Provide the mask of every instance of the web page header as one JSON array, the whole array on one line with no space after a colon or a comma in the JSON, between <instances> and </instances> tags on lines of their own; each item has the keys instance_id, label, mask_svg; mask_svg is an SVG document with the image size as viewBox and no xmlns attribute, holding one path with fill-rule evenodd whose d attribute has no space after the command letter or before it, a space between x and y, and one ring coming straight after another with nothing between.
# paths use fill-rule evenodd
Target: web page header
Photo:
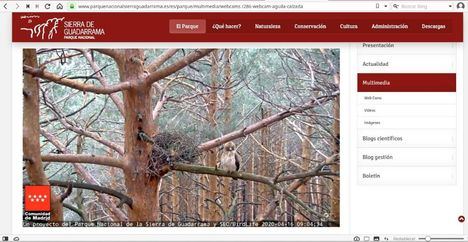
<instances>
[{"instance_id":1,"label":"web page header","mask_svg":"<svg viewBox=\"0 0 468 242\"><path fill-rule=\"evenodd\" d=\"M176 13L81 13L58 13L13 13L13 42L365 42L463 42L463 13L328 13Z\"/></svg>"}]
</instances>

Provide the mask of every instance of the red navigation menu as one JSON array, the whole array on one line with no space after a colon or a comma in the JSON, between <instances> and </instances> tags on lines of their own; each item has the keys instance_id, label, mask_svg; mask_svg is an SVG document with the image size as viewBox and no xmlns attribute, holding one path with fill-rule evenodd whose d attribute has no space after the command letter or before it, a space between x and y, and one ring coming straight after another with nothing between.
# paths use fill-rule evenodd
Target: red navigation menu
<instances>
[{"instance_id":1,"label":"red navigation menu","mask_svg":"<svg viewBox=\"0 0 468 242\"><path fill-rule=\"evenodd\" d=\"M181 19L179 20L175 19L169 21L169 32L172 34L195 34L206 33L206 22L205 20L197 19L191 20L193 19Z\"/></svg>"},{"instance_id":2,"label":"red navigation menu","mask_svg":"<svg viewBox=\"0 0 468 242\"><path fill-rule=\"evenodd\" d=\"M358 92L456 92L456 73L358 73Z\"/></svg>"},{"instance_id":3,"label":"red navigation menu","mask_svg":"<svg viewBox=\"0 0 468 242\"><path fill-rule=\"evenodd\" d=\"M463 42L463 18L462 13L222 13L120 13L13 13L13 42L365 42Z\"/></svg>"}]
</instances>

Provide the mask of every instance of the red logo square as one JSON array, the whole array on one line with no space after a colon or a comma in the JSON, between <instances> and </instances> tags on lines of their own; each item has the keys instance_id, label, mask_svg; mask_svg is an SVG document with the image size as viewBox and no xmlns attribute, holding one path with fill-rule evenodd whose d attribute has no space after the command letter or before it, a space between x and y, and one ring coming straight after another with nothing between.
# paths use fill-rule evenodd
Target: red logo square
<instances>
[{"instance_id":1,"label":"red logo square","mask_svg":"<svg viewBox=\"0 0 468 242\"><path fill-rule=\"evenodd\" d=\"M50 211L50 201L51 191L50 186L25 186L24 189L24 200L25 198L24 209L26 211L35 211L33 212L42 211Z\"/></svg>"}]
</instances>

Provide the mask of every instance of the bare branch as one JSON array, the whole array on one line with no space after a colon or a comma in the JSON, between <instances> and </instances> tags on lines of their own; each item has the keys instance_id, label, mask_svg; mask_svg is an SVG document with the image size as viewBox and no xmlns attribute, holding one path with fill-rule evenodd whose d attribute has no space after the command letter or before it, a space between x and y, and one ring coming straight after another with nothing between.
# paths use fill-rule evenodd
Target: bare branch
<instances>
[{"instance_id":1,"label":"bare branch","mask_svg":"<svg viewBox=\"0 0 468 242\"><path fill-rule=\"evenodd\" d=\"M65 188L69 189L69 187L82 189L91 190L113 196L119 198L121 202L127 204L131 209L132 207L133 201L131 198L124 194L115 190L105 187L99 186L99 185L83 183L75 182L69 182L54 180L49 180L50 185L53 186L65 187ZM26 185L30 185L28 184L23 184Z\"/></svg>"},{"instance_id":2,"label":"bare branch","mask_svg":"<svg viewBox=\"0 0 468 242\"><path fill-rule=\"evenodd\" d=\"M121 59L122 53L122 51L117 49L92 49L94 50L110 57L117 61L120 59Z\"/></svg>"},{"instance_id":3,"label":"bare branch","mask_svg":"<svg viewBox=\"0 0 468 242\"><path fill-rule=\"evenodd\" d=\"M130 82L123 82L110 86L105 87L101 86L97 86L80 82L60 76L42 69L32 67L27 65L23 65L23 72L31 75L37 77L59 84L82 91L95 93L98 94L108 94L117 92L129 89L131 86Z\"/></svg>"},{"instance_id":4,"label":"bare branch","mask_svg":"<svg viewBox=\"0 0 468 242\"><path fill-rule=\"evenodd\" d=\"M109 197L102 193L98 193L97 195L102 204L108 208L120 221L124 221L128 220L127 215L116 206ZM61 143L59 139L52 134L48 132L44 129L41 129L40 131L42 135L48 139L55 147L63 153L68 154L71 152ZM80 174L86 182L92 184L100 186L99 182L80 164L76 163L71 164L74 166L78 174Z\"/></svg>"},{"instance_id":5,"label":"bare branch","mask_svg":"<svg viewBox=\"0 0 468 242\"><path fill-rule=\"evenodd\" d=\"M66 54L61 55L58 57L50 59L40 64L40 67L42 67L52 63L56 61L60 60L61 64L62 62L66 62L66 59L71 59L73 57L79 56L82 54L80 53L73 53L75 54L65 55Z\"/></svg>"},{"instance_id":6,"label":"bare branch","mask_svg":"<svg viewBox=\"0 0 468 242\"><path fill-rule=\"evenodd\" d=\"M64 200L70 196L73 190L73 187L71 183L68 183L68 186L65 188L67 188L65 192L60 195L60 201L62 204Z\"/></svg>"},{"instance_id":7,"label":"bare branch","mask_svg":"<svg viewBox=\"0 0 468 242\"><path fill-rule=\"evenodd\" d=\"M153 83L158 81L170 75L183 68L196 61L210 53L213 49L199 49L201 50L196 50L187 55L173 64L165 68L158 71L156 71L152 73L146 78L146 82L150 85Z\"/></svg>"},{"instance_id":8,"label":"bare branch","mask_svg":"<svg viewBox=\"0 0 468 242\"><path fill-rule=\"evenodd\" d=\"M297 189L308 181L309 181L312 176L308 176L310 177L305 177L301 179L297 179L286 188L285 191L287 191L290 193L296 191ZM259 221L263 221L278 207L279 203L277 198L276 201L271 202L265 210L264 213L259 216ZM322 164L327 164L332 163L338 159L339 158L337 154L331 156ZM321 170L323 166L319 166Z\"/></svg>"},{"instance_id":9,"label":"bare branch","mask_svg":"<svg viewBox=\"0 0 468 242\"><path fill-rule=\"evenodd\" d=\"M152 113L153 119L153 120L157 120L165 103L167 102L168 98L164 93L163 93L161 97L155 106L155 107Z\"/></svg>"},{"instance_id":10,"label":"bare branch","mask_svg":"<svg viewBox=\"0 0 468 242\"><path fill-rule=\"evenodd\" d=\"M46 155L42 155L41 157L43 161L52 162L75 163L81 163L88 164L101 165L119 168L123 169L124 163L122 160L110 157L104 156L87 155L79 154L48 154Z\"/></svg>"},{"instance_id":11,"label":"bare branch","mask_svg":"<svg viewBox=\"0 0 468 242\"><path fill-rule=\"evenodd\" d=\"M180 50L178 49L169 49L167 50L156 58L153 62L148 65L147 65L146 69L150 72L154 72L168 60Z\"/></svg>"},{"instance_id":12,"label":"bare branch","mask_svg":"<svg viewBox=\"0 0 468 242\"><path fill-rule=\"evenodd\" d=\"M330 95L323 96L313 100L302 106L289 109L280 113L275 114L259 121L255 123L241 129L227 134L212 140L203 143L198 146L201 150L209 150L220 145L238 138L243 137L260 129L268 126L276 122L293 115L297 114L314 107L318 105L322 102L325 102L334 98L339 95L339 91L338 91Z\"/></svg>"},{"instance_id":13,"label":"bare branch","mask_svg":"<svg viewBox=\"0 0 468 242\"><path fill-rule=\"evenodd\" d=\"M115 143L108 140L104 139L99 135L95 133L91 132L80 127L76 127L75 124L59 113L57 112L55 107L53 103L49 100L47 98L44 94L43 96L44 102L54 114L58 119L61 124L67 129L72 131L78 134L91 138L96 141L116 151L121 155L125 154L124 153L124 149L122 147Z\"/></svg>"},{"instance_id":14,"label":"bare branch","mask_svg":"<svg viewBox=\"0 0 468 242\"><path fill-rule=\"evenodd\" d=\"M108 87L109 85L107 80L102 73L101 69L97 66L96 62L92 59L91 53L85 50L79 50L87 60L93 70L96 74L96 77L103 87ZM124 115L124 106L122 101L119 96L115 93L110 93L110 97L112 100L116 105L121 114Z\"/></svg>"},{"instance_id":15,"label":"bare branch","mask_svg":"<svg viewBox=\"0 0 468 242\"><path fill-rule=\"evenodd\" d=\"M323 167L328 166L335 165L339 165L339 163L333 162L338 159L339 155L335 154L326 162L320 164L315 167L312 171L301 173L286 176L278 177L275 181L279 183L279 182L283 182L293 180L304 178L308 178L316 176L326 176L324 175L333 176L338 176L339 174L333 172L329 172L321 171Z\"/></svg>"},{"instance_id":16,"label":"bare branch","mask_svg":"<svg viewBox=\"0 0 468 242\"><path fill-rule=\"evenodd\" d=\"M82 220L82 221L86 221L86 219L84 215L83 211L82 211L79 209L75 207L70 204L66 203L63 203L63 207L68 209L74 212L79 215Z\"/></svg>"},{"instance_id":17,"label":"bare branch","mask_svg":"<svg viewBox=\"0 0 468 242\"><path fill-rule=\"evenodd\" d=\"M214 168L216 167L211 167L196 165L181 163L173 163L172 170L183 171L198 174L205 174L225 177L229 177L238 179L258 182L266 184L273 184L271 178L265 176L257 175L251 173L239 172L231 172Z\"/></svg>"},{"instance_id":18,"label":"bare branch","mask_svg":"<svg viewBox=\"0 0 468 242\"><path fill-rule=\"evenodd\" d=\"M97 98L93 97L91 100L78 109L68 114L64 115L65 118L68 117L72 116L80 112L92 103ZM40 120L40 124L43 124L53 122L59 120L58 116L53 118L48 119L41 121Z\"/></svg>"},{"instance_id":19,"label":"bare branch","mask_svg":"<svg viewBox=\"0 0 468 242\"><path fill-rule=\"evenodd\" d=\"M272 178L254 174L250 173L228 171L217 169L214 167L210 167L180 163L173 163L171 167L166 167L167 170L175 170L182 171L199 174L204 174L220 176L252 181L261 183L265 184L287 196L290 200L299 205L304 209L310 213L322 219L326 219L326 216L315 211L289 191L281 188L274 183Z\"/></svg>"},{"instance_id":20,"label":"bare branch","mask_svg":"<svg viewBox=\"0 0 468 242\"><path fill-rule=\"evenodd\" d=\"M83 129L84 128L79 128L69 124L69 123L65 121L61 123L66 127L64 128L66 128L74 132L85 136L91 138L96 141L116 151L121 155L125 154L124 153L124 149L120 146L108 140L104 139L99 135L95 133L93 133Z\"/></svg>"}]
</instances>

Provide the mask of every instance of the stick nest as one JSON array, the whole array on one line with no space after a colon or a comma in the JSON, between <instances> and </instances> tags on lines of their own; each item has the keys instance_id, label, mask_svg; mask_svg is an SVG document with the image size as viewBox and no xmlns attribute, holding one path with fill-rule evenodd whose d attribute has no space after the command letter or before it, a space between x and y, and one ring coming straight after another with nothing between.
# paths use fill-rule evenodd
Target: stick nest
<instances>
[{"instance_id":1,"label":"stick nest","mask_svg":"<svg viewBox=\"0 0 468 242\"><path fill-rule=\"evenodd\" d=\"M173 162L194 163L202 152L197 146L197 143L191 137L181 133L163 132L155 136L153 140L154 142L152 151L151 158L148 165L148 173L152 176L160 176L161 169L166 165L172 165Z\"/></svg>"}]
</instances>

